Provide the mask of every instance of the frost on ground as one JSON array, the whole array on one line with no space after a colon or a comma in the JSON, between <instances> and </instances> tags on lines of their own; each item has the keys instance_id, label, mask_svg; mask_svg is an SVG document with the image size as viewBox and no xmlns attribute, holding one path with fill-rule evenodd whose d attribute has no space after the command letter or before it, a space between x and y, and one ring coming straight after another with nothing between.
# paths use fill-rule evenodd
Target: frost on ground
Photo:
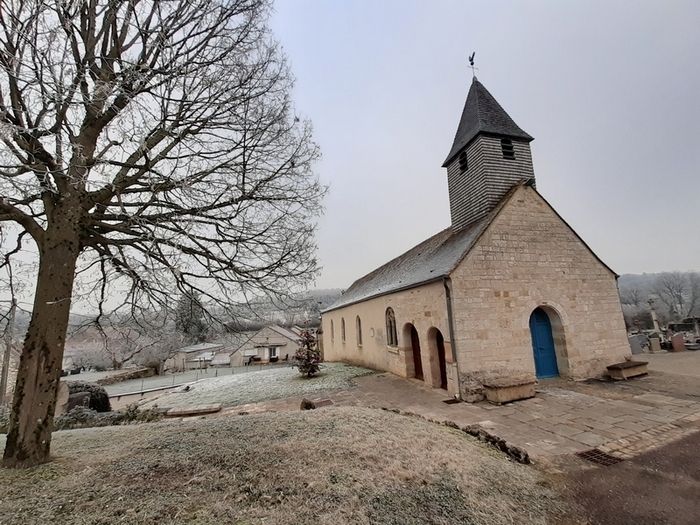
<instances>
[{"instance_id":1,"label":"frost on ground","mask_svg":"<svg viewBox=\"0 0 700 525\"><path fill-rule=\"evenodd\" d=\"M54 462L29 470L0 470L1 504L0 524L18 523L129 524L189 523L198 525L232 523L365 525L456 524L542 524L553 521L576 523L565 518L570 510L535 468L514 463L460 431L389 412L365 408L331 407L313 411L263 414L66 431L54 434Z\"/></svg>"},{"instance_id":2,"label":"frost on ground","mask_svg":"<svg viewBox=\"0 0 700 525\"><path fill-rule=\"evenodd\" d=\"M320 373L312 378L302 377L296 368L286 367L202 380L190 385L189 390L179 388L172 392L163 394L149 401L145 406L173 407L194 406L198 405L220 403L224 406L231 406L289 397L313 395L319 391L347 388L354 386L352 378L373 373L367 369L339 363L325 363Z\"/></svg>"}]
</instances>

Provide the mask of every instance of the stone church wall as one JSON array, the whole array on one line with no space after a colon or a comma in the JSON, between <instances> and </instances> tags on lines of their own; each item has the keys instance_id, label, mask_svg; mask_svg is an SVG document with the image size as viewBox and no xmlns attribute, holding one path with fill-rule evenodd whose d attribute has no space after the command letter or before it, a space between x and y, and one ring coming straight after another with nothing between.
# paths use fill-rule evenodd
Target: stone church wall
<instances>
[{"instance_id":1,"label":"stone church wall","mask_svg":"<svg viewBox=\"0 0 700 525\"><path fill-rule=\"evenodd\" d=\"M615 276L596 258L538 194L531 188L524 186L517 190L484 233L481 239L452 274L453 300L456 346L463 389L480 381L486 376L536 375L529 325L530 315L535 308L543 307L552 322L559 371L562 376L578 379L602 375L607 365L621 361L630 354Z\"/></svg>"},{"instance_id":2,"label":"stone church wall","mask_svg":"<svg viewBox=\"0 0 700 525\"><path fill-rule=\"evenodd\" d=\"M419 336L423 371L426 383L433 386L439 386L439 366L433 338L429 336L432 328L438 328L444 339L448 381L448 392L458 393L456 366L453 364L444 287L442 280L407 290L396 292L324 313L322 317L324 357L325 361L341 361L383 371L388 371L403 377L414 377L414 372L409 323L414 325ZM398 347L390 347L387 342L385 310L390 307L395 311L398 340ZM359 315L362 328L362 345L358 344L356 320ZM345 319L345 341L341 340L341 326Z\"/></svg>"}]
</instances>

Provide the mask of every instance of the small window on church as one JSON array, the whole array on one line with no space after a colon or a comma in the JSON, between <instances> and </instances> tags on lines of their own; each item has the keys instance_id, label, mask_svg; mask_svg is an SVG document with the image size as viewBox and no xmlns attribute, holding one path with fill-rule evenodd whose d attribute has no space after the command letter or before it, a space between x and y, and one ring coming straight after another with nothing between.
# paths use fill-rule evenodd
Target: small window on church
<instances>
[{"instance_id":1,"label":"small window on church","mask_svg":"<svg viewBox=\"0 0 700 525\"><path fill-rule=\"evenodd\" d=\"M511 139L501 139L501 145L503 157L505 159L515 159L514 148Z\"/></svg>"},{"instance_id":2,"label":"small window on church","mask_svg":"<svg viewBox=\"0 0 700 525\"><path fill-rule=\"evenodd\" d=\"M357 316L356 319L356 334L357 344L358 346L362 346L362 331L361 320L359 316Z\"/></svg>"},{"instance_id":3,"label":"small window on church","mask_svg":"<svg viewBox=\"0 0 700 525\"><path fill-rule=\"evenodd\" d=\"M334 342L334 325L333 320L330 321L331 337L331 342Z\"/></svg>"},{"instance_id":4,"label":"small window on church","mask_svg":"<svg viewBox=\"0 0 700 525\"><path fill-rule=\"evenodd\" d=\"M341 318L341 339L342 343L345 343L346 339L345 323L344 318Z\"/></svg>"},{"instance_id":5,"label":"small window on church","mask_svg":"<svg viewBox=\"0 0 700 525\"><path fill-rule=\"evenodd\" d=\"M398 346L398 341L396 325L396 321L394 312L392 308L387 308L385 315L386 321L386 332L387 344L394 347Z\"/></svg>"},{"instance_id":6,"label":"small window on church","mask_svg":"<svg viewBox=\"0 0 700 525\"><path fill-rule=\"evenodd\" d=\"M466 151L463 151L459 156L459 160L458 158L460 170L463 173L467 171L468 169L468 160Z\"/></svg>"}]
</instances>

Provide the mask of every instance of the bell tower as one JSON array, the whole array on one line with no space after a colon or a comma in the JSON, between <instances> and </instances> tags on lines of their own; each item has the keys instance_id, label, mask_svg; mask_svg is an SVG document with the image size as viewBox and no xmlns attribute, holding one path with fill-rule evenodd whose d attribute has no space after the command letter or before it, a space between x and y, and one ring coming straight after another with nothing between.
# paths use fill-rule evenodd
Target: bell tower
<instances>
[{"instance_id":1,"label":"bell tower","mask_svg":"<svg viewBox=\"0 0 700 525\"><path fill-rule=\"evenodd\" d=\"M483 85L474 76L465 104L452 147L443 165L447 169L452 228L457 231L485 217L499 202L513 186L524 181L530 181L534 186L534 173L529 143L534 139L518 126Z\"/></svg>"}]
</instances>

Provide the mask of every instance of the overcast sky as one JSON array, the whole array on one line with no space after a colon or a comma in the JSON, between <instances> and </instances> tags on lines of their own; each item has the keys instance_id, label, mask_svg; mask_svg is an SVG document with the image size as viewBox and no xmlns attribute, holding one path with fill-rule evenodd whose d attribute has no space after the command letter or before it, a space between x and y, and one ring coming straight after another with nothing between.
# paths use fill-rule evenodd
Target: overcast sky
<instances>
[{"instance_id":1,"label":"overcast sky","mask_svg":"<svg viewBox=\"0 0 700 525\"><path fill-rule=\"evenodd\" d=\"M298 113L311 119L324 156L317 170L330 189L318 234L319 256L324 269L317 286L347 288L353 281L450 224L446 171L440 167L451 145L471 79L466 56L476 50L477 76L523 130L535 137L532 147L538 189L599 256L620 274L674 270L700 270L700 63L700 1L508 2L376 0L277 0L272 26L288 56L297 81L294 95Z\"/></svg>"}]
</instances>

